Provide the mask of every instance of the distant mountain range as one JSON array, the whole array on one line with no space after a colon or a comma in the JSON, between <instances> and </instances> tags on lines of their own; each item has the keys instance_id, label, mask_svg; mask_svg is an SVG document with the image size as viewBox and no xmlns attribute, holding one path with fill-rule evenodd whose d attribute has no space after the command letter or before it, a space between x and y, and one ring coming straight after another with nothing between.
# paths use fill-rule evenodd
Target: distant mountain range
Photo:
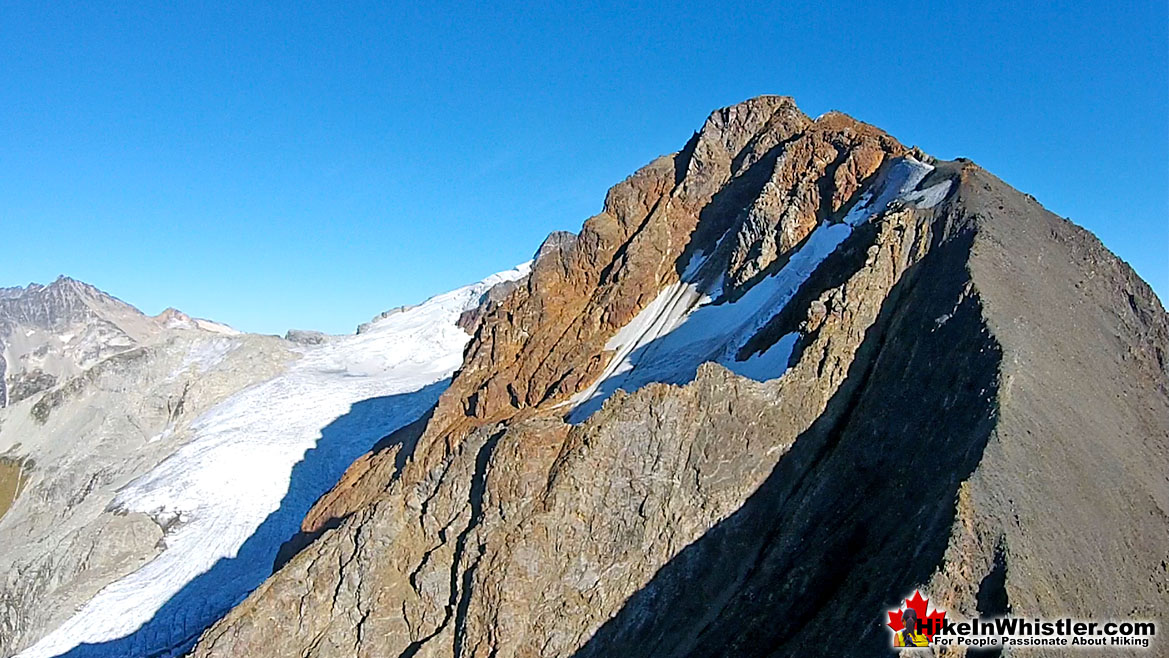
<instances>
[{"instance_id":1,"label":"distant mountain range","mask_svg":"<svg viewBox=\"0 0 1169 658\"><path fill-rule=\"evenodd\" d=\"M155 317L148 317L132 306L90 285L64 276L47 285L33 283L24 287L0 288L0 407L7 406L52 387L64 379L74 376L110 355L125 351L157 335L166 329L189 328L228 334L238 333L225 325L192 318L172 308Z\"/></svg>"}]
</instances>

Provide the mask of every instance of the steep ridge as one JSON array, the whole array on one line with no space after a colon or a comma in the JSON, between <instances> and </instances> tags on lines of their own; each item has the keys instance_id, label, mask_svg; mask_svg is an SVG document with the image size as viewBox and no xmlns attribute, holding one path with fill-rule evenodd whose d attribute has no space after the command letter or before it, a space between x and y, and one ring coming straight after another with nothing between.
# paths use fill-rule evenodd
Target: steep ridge
<instances>
[{"instance_id":1,"label":"steep ridge","mask_svg":"<svg viewBox=\"0 0 1169 658\"><path fill-rule=\"evenodd\" d=\"M587 388L601 386L599 380L614 358L611 339L649 307L651 316L663 311L677 321L699 305L731 300L745 291L723 274L757 242L768 243L776 232L787 234L791 249L770 259L757 271L790 279L788 287L803 279L781 271L793 253L821 225L820 247L834 246L849 229L844 212L861 201L861 182L885 184L878 172L882 163L907 150L884 132L838 113L830 113L814 121L803 114L789 97L763 96L714 112L681 152L657 159L609 191L602 213L587 220L578 238L534 261L531 275L512 294L478 312L481 318L450 392L442 396L421 441L451 443L478 425L581 402ZM357 506L345 504L345 497L362 502L368 495L334 491L327 502L342 517ZM701 350L685 363L694 369L703 360ZM681 294L677 303L656 304L673 293ZM824 256L823 248L817 257L796 265L800 270ZM768 233L753 228L765 220L773 229ZM588 390L594 406L604 399ZM441 460L443 452L419 452ZM763 203L761 196L786 202ZM385 472L372 477L384 481Z\"/></svg>"},{"instance_id":2,"label":"steep ridge","mask_svg":"<svg viewBox=\"0 0 1169 658\"><path fill-rule=\"evenodd\" d=\"M818 224L840 210L885 160L906 150L881 131L836 113L812 121L801 113L790 98L765 96L714 113L681 153L658 159L609 191L603 212L587 221L572 248L554 251L536 263L527 285L487 314L467 355L462 371L436 412L438 426L448 422L453 433L472 424L506 419L524 409L563 401L593 381L604 367L605 342L653 300L666 285L677 281L696 254L718 251L695 277L726 272L726 294L742 293L745 284L804 241Z\"/></svg>"},{"instance_id":3,"label":"steep ridge","mask_svg":"<svg viewBox=\"0 0 1169 658\"><path fill-rule=\"evenodd\" d=\"M1166 616L1169 500L1164 475L1169 457L1169 319L1148 287L1092 237L968 162L938 163L877 130L836 113L811 121L786 97L764 97L716 112L680 153L660 158L611 190L602 213L588 220L578 237L540 255L528 279L478 311L462 367L428 419L404 431L402 445L364 456L306 517L303 532L316 538L198 641L195 656L562 656L795 655L819 652L828 636L867 656L887 649L882 611L915 587L926 586L940 606L970 615L992 600L1021 615Z\"/></svg>"}]
</instances>

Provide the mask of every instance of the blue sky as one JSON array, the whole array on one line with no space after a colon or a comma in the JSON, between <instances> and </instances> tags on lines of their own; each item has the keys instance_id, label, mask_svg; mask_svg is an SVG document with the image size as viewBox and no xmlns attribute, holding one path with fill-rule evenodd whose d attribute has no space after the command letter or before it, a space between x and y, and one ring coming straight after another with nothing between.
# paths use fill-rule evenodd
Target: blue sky
<instances>
[{"instance_id":1,"label":"blue sky","mask_svg":"<svg viewBox=\"0 0 1169 658\"><path fill-rule=\"evenodd\" d=\"M153 314L170 305L251 331L278 333L292 327L347 332L383 309L421 299L526 260L549 230L574 229L600 208L606 189L654 157L680 148L711 110L763 93L791 94L809 115L839 108L943 158L966 156L1094 232L1166 297L1169 292L1169 62L1166 2L1116 3L920 3L620 3L574 7L423 8L417 3L296 3L296 7L243 7L249 3L0 3L0 286L51 280L61 272L93 283Z\"/></svg>"}]
</instances>

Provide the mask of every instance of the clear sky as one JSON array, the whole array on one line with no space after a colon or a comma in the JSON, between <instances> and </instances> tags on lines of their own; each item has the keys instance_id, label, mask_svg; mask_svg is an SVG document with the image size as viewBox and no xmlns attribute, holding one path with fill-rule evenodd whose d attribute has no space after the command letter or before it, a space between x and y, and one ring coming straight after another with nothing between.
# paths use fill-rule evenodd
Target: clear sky
<instances>
[{"instance_id":1,"label":"clear sky","mask_svg":"<svg viewBox=\"0 0 1169 658\"><path fill-rule=\"evenodd\" d=\"M536 9L525 5L432 10L419 3L240 3L5 2L0 12L0 286L49 281L61 273L91 282L153 314L170 305L250 331L280 333L291 327L347 332L385 308L416 301L526 260L551 229L574 229L600 208L606 189L654 157L680 148L711 110L763 93L790 94L810 116L841 109L941 158L969 157L1059 213L1091 229L1166 297L1169 288L1169 18L1165 2L986 3L826 2L629 3Z\"/></svg>"}]
</instances>

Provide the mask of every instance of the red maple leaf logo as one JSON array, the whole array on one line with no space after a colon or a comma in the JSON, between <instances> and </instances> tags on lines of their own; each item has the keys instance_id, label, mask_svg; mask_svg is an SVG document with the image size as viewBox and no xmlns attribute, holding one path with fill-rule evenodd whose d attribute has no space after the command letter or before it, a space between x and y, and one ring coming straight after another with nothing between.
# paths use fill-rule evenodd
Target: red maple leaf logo
<instances>
[{"instance_id":1,"label":"red maple leaf logo","mask_svg":"<svg viewBox=\"0 0 1169 658\"><path fill-rule=\"evenodd\" d=\"M905 600L904 607L913 609L921 623L921 632L931 641L945 619L945 611L935 609L934 611L927 614L929 600L921 596L920 591L915 591L914 596ZM902 618L902 608L888 611L889 622L886 624L895 632L903 631L904 625Z\"/></svg>"}]
</instances>

